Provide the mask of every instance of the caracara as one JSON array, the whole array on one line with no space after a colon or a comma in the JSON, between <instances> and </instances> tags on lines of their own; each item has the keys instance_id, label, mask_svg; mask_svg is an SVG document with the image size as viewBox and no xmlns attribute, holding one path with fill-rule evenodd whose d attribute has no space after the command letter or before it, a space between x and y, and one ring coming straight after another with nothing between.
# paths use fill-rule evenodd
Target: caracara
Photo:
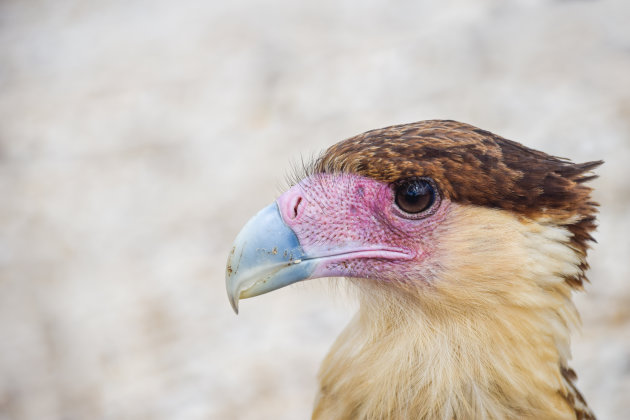
<instances>
[{"instance_id":1,"label":"caracara","mask_svg":"<svg viewBox=\"0 0 630 420\"><path fill-rule=\"evenodd\" d=\"M369 131L337 143L315 161L302 179L253 217L237 236L227 263L226 281L229 298L236 311L239 299L256 296L302 280L323 277L344 277L357 290L361 308L330 350L321 367L319 391L313 413L313 419L591 419L595 418L574 384L575 374L567 364L570 357L570 332L579 325L579 315L572 301L572 292L582 288L585 278L587 248L595 225L596 206L585 183L595 177L590 171L603 162L597 161L577 164L529 148L473 126L453 121L426 121Z\"/></svg>"}]
</instances>

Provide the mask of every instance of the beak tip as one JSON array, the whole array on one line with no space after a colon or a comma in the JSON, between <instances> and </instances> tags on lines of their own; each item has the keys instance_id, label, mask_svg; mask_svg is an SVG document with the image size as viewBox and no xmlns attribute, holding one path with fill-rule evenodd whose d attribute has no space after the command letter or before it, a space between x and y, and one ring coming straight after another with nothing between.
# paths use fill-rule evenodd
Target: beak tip
<instances>
[{"instance_id":1,"label":"beak tip","mask_svg":"<svg viewBox=\"0 0 630 420\"><path fill-rule=\"evenodd\" d=\"M229 297L230 304L236 315L238 315L239 311L239 299L236 297L230 294Z\"/></svg>"}]
</instances>

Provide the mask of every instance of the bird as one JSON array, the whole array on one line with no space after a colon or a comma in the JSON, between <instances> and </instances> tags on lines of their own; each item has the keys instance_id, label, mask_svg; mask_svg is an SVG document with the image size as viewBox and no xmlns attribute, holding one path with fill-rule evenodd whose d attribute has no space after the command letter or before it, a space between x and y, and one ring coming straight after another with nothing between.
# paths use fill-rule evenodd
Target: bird
<instances>
[{"instance_id":1,"label":"bird","mask_svg":"<svg viewBox=\"0 0 630 420\"><path fill-rule=\"evenodd\" d=\"M367 131L332 145L308 165L295 183L247 222L234 241L226 265L226 286L230 302L237 314L239 300L263 294L306 279L340 276L356 294L359 309L332 346L319 371L319 384L312 419L592 419L596 418L575 384L577 375L570 367L570 334L579 328L580 318L571 296L584 288L587 278L587 252L593 242L598 204L592 200L589 182L597 177L593 171L604 161L577 163L536 150L474 126L450 120L428 120Z\"/></svg>"}]
</instances>

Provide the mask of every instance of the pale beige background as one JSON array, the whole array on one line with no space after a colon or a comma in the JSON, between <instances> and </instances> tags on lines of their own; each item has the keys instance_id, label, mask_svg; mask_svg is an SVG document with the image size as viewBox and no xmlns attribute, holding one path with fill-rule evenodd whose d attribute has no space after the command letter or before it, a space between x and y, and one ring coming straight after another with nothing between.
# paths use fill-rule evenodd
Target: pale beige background
<instances>
[{"instance_id":1,"label":"pale beige background","mask_svg":"<svg viewBox=\"0 0 630 420\"><path fill-rule=\"evenodd\" d=\"M313 154L341 139L375 127L430 118L450 118L468 122L540 149L580 161L604 158L595 196L602 203L598 244L592 253L591 283L578 301L584 320L584 332L574 338L574 365L580 377L579 386L601 419L625 419L630 411L630 1L467 1L179 1L69 1L3 0L0 11L0 419L307 419L314 395L316 370L328 347L352 313L352 306L318 280L241 303L241 316L233 315L224 290L224 264L232 239L247 219L278 195L290 162Z\"/></svg>"}]
</instances>

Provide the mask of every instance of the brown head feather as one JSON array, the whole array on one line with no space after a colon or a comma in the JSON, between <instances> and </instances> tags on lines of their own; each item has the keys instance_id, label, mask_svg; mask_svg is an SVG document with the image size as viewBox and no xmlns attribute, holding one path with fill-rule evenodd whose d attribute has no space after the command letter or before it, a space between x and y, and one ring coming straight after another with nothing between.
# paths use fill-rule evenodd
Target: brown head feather
<instances>
[{"instance_id":1,"label":"brown head feather","mask_svg":"<svg viewBox=\"0 0 630 420\"><path fill-rule=\"evenodd\" d=\"M329 148L314 164L314 172L350 172L389 183L412 176L428 176L436 181L445 197L455 202L508 210L536 220L545 219L567 227L572 234L571 246L582 255L581 274L566 280L573 287L580 288L585 277L584 272L588 267L585 259L589 241L593 240L590 233L595 227L596 204L590 200L591 188L584 184L597 176L588 173L604 162L595 161L578 164L528 148L518 143L470 125L448 120L430 120L372 130L340 142Z\"/></svg>"}]
</instances>

